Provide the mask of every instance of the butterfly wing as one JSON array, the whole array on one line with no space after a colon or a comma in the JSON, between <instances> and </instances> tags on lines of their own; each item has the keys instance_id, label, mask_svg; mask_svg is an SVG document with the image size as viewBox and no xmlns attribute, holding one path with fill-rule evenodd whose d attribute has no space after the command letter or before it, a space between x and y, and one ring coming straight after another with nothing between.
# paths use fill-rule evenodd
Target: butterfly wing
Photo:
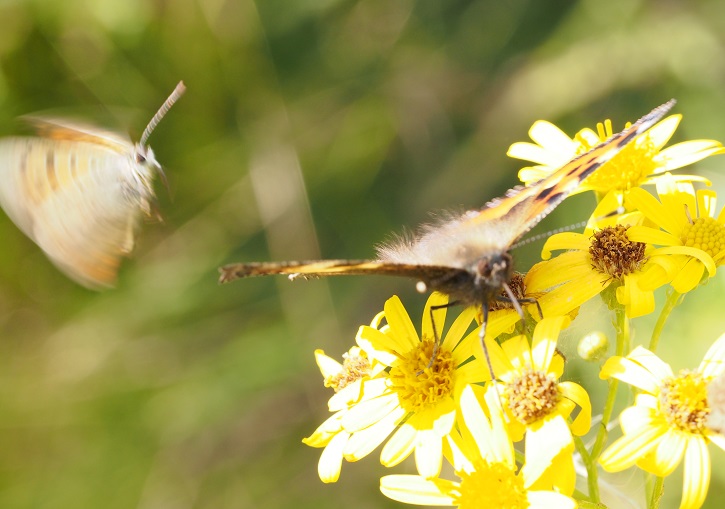
<instances>
[{"instance_id":1,"label":"butterfly wing","mask_svg":"<svg viewBox=\"0 0 725 509\"><path fill-rule=\"evenodd\" d=\"M536 225L578 187L582 181L611 159L638 136L644 133L658 122L672 107L677 102L673 99L656 108L626 129L614 135L582 155L572 160L547 177L527 187L515 187L503 197L490 202L477 213L472 213L470 217L471 224L484 223L491 223L503 218L512 227L507 240L509 246Z\"/></svg>"},{"instance_id":2,"label":"butterfly wing","mask_svg":"<svg viewBox=\"0 0 725 509\"><path fill-rule=\"evenodd\" d=\"M132 144L128 137L112 131L102 129L95 126L63 119L30 115L26 115L20 118L32 127L40 138L56 140L63 140L75 142L87 142L95 145L107 147L115 152L122 153L128 151Z\"/></svg>"},{"instance_id":3,"label":"butterfly wing","mask_svg":"<svg viewBox=\"0 0 725 509\"><path fill-rule=\"evenodd\" d=\"M133 234L144 207L148 208L149 191L133 179L133 145L103 145L90 141L79 140L73 136L74 131L63 131L59 128L53 138L7 138L0 141L0 205L21 230L40 246L55 265L70 277L84 286L95 289L112 286L115 281L121 257L127 255L133 247Z\"/></svg>"},{"instance_id":4,"label":"butterfly wing","mask_svg":"<svg viewBox=\"0 0 725 509\"><path fill-rule=\"evenodd\" d=\"M527 187L518 186L507 192L505 196L491 201L480 210L471 211L442 223L424 228L421 234L411 239L401 239L379 247L378 252L380 260L391 263L433 265L442 265L472 270L481 259L492 257L509 250L514 243L547 215L588 176L612 158L625 146L660 120L676 102L672 100L655 109L628 128L605 141L579 157L574 159L544 179Z\"/></svg>"},{"instance_id":5,"label":"butterfly wing","mask_svg":"<svg viewBox=\"0 0 725 509\"><path fill-rule=\"evenodd\" d=\"M423 281L430 282L451 277L457 272L448 267L425 266L387 263L379 261L365 260L325 260L319 261L258 262L229 264L220 268L220 284L247 277L285 274L291 278L302 277L316 277L342 275L388 275L408 277Z\"/></svg>"}]
</instances>

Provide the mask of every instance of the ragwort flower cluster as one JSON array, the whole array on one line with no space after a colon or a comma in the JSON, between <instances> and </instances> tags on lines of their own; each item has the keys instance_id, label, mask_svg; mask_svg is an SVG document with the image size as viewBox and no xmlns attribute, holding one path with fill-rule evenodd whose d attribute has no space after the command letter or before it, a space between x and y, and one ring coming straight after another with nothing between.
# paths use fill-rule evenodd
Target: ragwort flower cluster
<instances>
[{"instance_id":1,"label":"ragwort flower cluster","mask_svg":"<svg viewBox=\"0 0 725 509\"><path fill-rule=\"evenodd\" d=\"M681 508L696 509L703 505L711 481L709 443L725 450L725 334L712 344L697 370L677 372L653 353L670 317L685 295L709 280L725 261L725 212L717 211L715 191L694 188L708 182L700 177L669 172L723 151L721 143L711 140L694 140L665 147L682 118L673 114L640 136L585 181L579 191L593 190L599 201L583 233L564 232L551 236L544 245L541 261L525 274L515 274L511 284L514 295L525 303L526 326L513 306L491 305L483 352L478 334L480 309L464 309L447 328L448 298L434 292L426 302L419 334L398 297L390 298L371 324L360 328L356 343L341 364L316 351L326 385L335 389L328 406L333 415L303 442L323 449L318 470L323 482L337 481L343 460L359 461L384 443L380 455L382 465L393 468L413 454L416 474L391 474L381 478L380 489L385 496L408 504L478 508L526 508L607 507L607 495L600 485L601 476L635 467L650 476L637 506L659 508L665 478L684 462ZM617 336L613 356L604 337L593 330L580 351L597 350L590 358L605 358L599 374L607 392L593 428L589 391L566 377L569 362L557 347L560 335L577 317L579 306L599 296L611 314ZM609 120L596 130L582 129L571 139L552 124L541 121L533 125L529 135L537 144L515 143L508 155L538 163L519 172L523 183L535 182L613 134ZM667 293L647 348L633 345L632 319L657 312L657 292ZM637 389L633 403L616 416L615 404L620 381ZM620 438L610 439L615 416L621 427ZM654 183L654 194L640 187Z\"/></svg>"}]
</instances>

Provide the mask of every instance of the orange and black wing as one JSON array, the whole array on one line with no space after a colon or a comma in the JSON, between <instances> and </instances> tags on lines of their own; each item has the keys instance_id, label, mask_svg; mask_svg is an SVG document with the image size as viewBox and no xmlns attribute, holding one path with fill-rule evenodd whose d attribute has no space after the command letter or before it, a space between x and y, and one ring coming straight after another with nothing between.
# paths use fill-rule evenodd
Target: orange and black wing
<instances>
[{"instance_id":1,"label":"orange and black wing","mask_svg":"<svg viewBox=\"0 0 725 509\"><path fill-rule=\"evenodd\" d=\"M467 221L473 224L494 222L500 219L506 222L512 237L508 244L513 243L537 224L571 193L578 187L583 180L611 159L638 136L645 132L658 122L672 107L677 102L673 99L656 108L623 131L612 136L586 153L572 160L547 177L527 187L514 187L504 197L493 200L478 212L471 213Z\"/></svg>"}]
</instances>

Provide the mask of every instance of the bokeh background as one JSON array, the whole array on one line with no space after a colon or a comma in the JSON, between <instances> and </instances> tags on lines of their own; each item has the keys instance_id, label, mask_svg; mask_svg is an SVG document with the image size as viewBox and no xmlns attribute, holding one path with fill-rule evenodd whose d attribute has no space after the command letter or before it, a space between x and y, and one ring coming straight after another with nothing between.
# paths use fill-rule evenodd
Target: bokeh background
<instances>
[{"instance_id":1,"label":"bokeh background","mask_svg":"<svg viewBox=\"0 0 725 509\"><path fill-rule=\"evenodd\" d=\"M138 136L154 111L181 78L189 88L150 140L171 181L169 194L159 187L163 224L145 224L133 259L124 264L117 290L92 293L67 280L4 215L0 215L0 507L125 509L402 507L378 493L378 477L386 473L374 454L361 463L344 465L341 482L324 486L315 474L319 451L300 444L327 416L326 397L313 357L315 347L337 356L351 347L358 326L369 321L391 294L398 293L416 316L424 303L410 282L381 278L345 278L293 283L275 277L217 286L217 265L234 261L369 257L390 232L428 220L428 211L477 207L515 184L520 163L504 156L510 143L524 140L534 119L551 119L570 133L610 117L617 129L673 96L685 118L675 139L725 138L725 4L720 1L601 1L221 0L7 0L0 2L0 133L18 133L17 116L40 111L69 112ZM677 368L695 368L709 344L725 330L722 314L724 283L722 275L692 294L671 318L659 352ZM609 331L607 308L597 301L586 306L563 340L569 351L592 324ZM544 231L585 219L594 198L584 194L567 201L536 230ZM597 365L581 363L572 376L594 391L594 404L602 403ZM725 193L725 159L712 158L696 168ZM713 450L715 463L709 507L723 494L722 453ZM521 269L535 263L542 243L534 243L516 253ZM667 483L665 508L679 501L680 485L675 477ZM636 320L637 341L646 341L654 318ZM391 473L413 472L406 463Z\"/></svg>"}]
</instances>

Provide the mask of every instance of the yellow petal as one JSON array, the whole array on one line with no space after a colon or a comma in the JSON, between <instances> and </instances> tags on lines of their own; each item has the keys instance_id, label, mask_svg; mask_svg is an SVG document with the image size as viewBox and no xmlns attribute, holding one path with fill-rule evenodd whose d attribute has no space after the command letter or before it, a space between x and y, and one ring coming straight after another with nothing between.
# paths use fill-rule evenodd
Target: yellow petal
<instances>
[{"instance_id":1,"label":"yellow petal","mask_svg":"<svg viewBox=\"0 0 725 509\"><path fill-rule=\"evenodd\" d=\"M571 433L565 419L558 415L552 418L544 419L538 429L529 426L525 438L526 461L521 470L524 480L525 487L531 486L550 466L554 458L564 449L573 445Z\"/></svg>"},{"instance_id":2,"label":"yellow petal","mask_svg":"<svg viewBox=\"0 0 725 509\"><path fill-rule=\"evenodd\" d=\"M610 357L601 369L599 375L601 379L607 379L612 377L639 388L652 394L659 392L659 380L655 377L647 370L637 363L626 358L618 357Z\"/></svg>"},{"instance_id":3,"label":"yellow petal","mask_svg":"<svg viewBox=\"0 0 725 509\"><path fill-rule=\"evenodd\" d=\"M391 414L400 415L401 410L397 395L388 393L382 396L362 401L347 411L342 419L342 425L347 431L354 432L366 428L385 418Z\"/></svg>"},{"instance_id":4,"label":"yellow petal","mask_svg":"<svg viewBox=\"0 0 725 509\"><path fill-rule=\"evenodd\" d=\"M446 305L448 302L448 296L438 292L432 292L427 300L422 317L421 337L440 341L443 331L448 308ZM435 323L435 331L432 326L431 321L431 308L435 308L432 313ZM415 343L413 346L417 346Z\"/></svg>"},{"instance_id":5,"label":"yellow petal","mask_svg":"<svg viewBox=\"0 0 725 509\"><path fill-rule=\"evenodd\" d=\"M591 427L591 402L587 392L583 387L573 382L559 382L559 389L564 397L574 402L581 408L576 418L571 425L571 430L574 435L579 436L585 435Z\"/></svg>"},{"instance_id":6,"label":"yellow petal","mask_svg":"<svg viewBox=\"0 0 725 509\"><path fill-rule=\"evenodd\" d=\"M419 474L423 477L428 478L437 477L440 473L442 465L442 438L431 430L418 431L416 440L415 457L416 466Z\"/></svg>"},{"instance_id":7,"label":"yellow petal","mask_svg":"<svg viewBox=\"0 0 725 509\"><path fill-rule=\"evenodd\" d=\"M550 491L529 491L527 494L531 509L575 509L577 506L576 502L571 498L556 492Z\"/></svg>"},{"instance_id":8,"label":"yellow petal","mask_svg":"<svg viewBox=\"0 0 725 509\"><path fill-rule=\"evenodd\" d=\"M356 342L361 349L366 352L371 361L375 360L387 366L395 362L399 358L394 354L400 347L399 342L391 334L386 334L375 328L368 326L361 326L358 331L356 338Z\"/></svg>"},{"instance_id":9,"label":"yellow petal","mask_svg":"<svg viewBox=\"0 0 725 509\"><path fill-rule=\"evenodd\" d=\"M513 366L514 370L518 371L527 367L533 367L533 360L531 356L531 351L526 336L520 335L505 341L501 344L501 348ZM497 373L500 378L505 373Z\"/></svg>"},{"instance_id":10,"label":"yellow petal","mask_svg":"<svg viewBox=\"0 0 725 509\"><path fill-rule=\"evenodd\" d=\"M413 324L406 310L397 296L394 296L387 300L384 307L386 319L393 334L393 338L404 348L411 349L417 347L420 340Z\"/></svg>"},{"instance_id":11,"label":"yellow petal","mask_svg":"<svg viewBox=\"0 0 725 509\"><path fill-rule=\"evenodd\" d=\"M357 461L368 455L384 441L396 427L398 420L394 414L390 414L373 425L351 434L343 450L343 457L349 461Z\"/></svg>"},{"instance_id":12,"label":"yellow petal","mask_svg":"<svg viewBox=\"0 0 725 509\"><path fill-rule=\"evenodd\" d=\"M665 477L671 474L679 464L685 452L687 441L685 434L674 430L670 430L662 436L656 448L637 462L637 466L659 477Z\"/></svg>"},{"instance_id":13,"label":"yellow petal","mask_svg":"<svg viewBox=\"0 0 725 509\"><path fill-rule=\"evenodd\" d=\"M383 465L387 467L395 466L404 460L412 453L415 448L415 442L417 431L414 427L406 422L397 429L386 443L381 452L381 456L380 460Z\"/></svg>"},{"instance_id":14,"label":"yellow petal","mask_svg":"<svg viewBox=\"0 0 725 509\"><path fill-rule=\"evenodd\" d=\"M689 440L685 454L683 486L683 494L680 509L697 509L701 507L705 500L708 491L711 473L711 461L706 441L701 437L694 436Z\"/></svg>"},{"instance_id":15,"label":"yellow petal","mask_svg":"<svg viewBox=\"0 0 725 509\"><path fill-rule=\"evenodd\" d=\"M682 244L679 238L667 232L649 227L645 226L636 226L630 226L627 232L627 237L634 242L641 242L654 245L673 246L677 246Z\"/></svg>"},{"instance_id":16,"label":"yellow petal","mask_svg":"<svg viewBox=\"0 0 725 509\"><path fill-rule=\"evenodd\" d=\"M682 229L682 223L680 218L675 215L675 212L668 209L652 195L640 188L632 188L626 197L627 206L639 210L649 219L656 224L661 226L665 230L671 233L676 234ZM677 213L682 213L678 208Z\"/></svg>"},{"instance_id":17,"label":"yellow petal","mask_svg":"<svg viewBox=\"0 0 725 509\"><path fill-rule=\"evenodd\" d=\"M551 361L556 351L557 341L560 331L564 328L568 326L571 320L566 316L558 316L542 319L536 326L533 336L531 350L533 365L535 369L547 371L551 363Z\"/></svg>"},{"instance_id":18,"label":"yellow petal","mask_svg":"<svg viewBox=\"0 0 725 509\"><path fill-rule=\"evenodd\" d=\"M663 150L653 158L657 162L663 163L659 171L671 171L692 164L710 156L722 153L722 145L718 142L714 140L691 140L673 145Z\"/></svg>"},{"instance_id":19,"label":"yellow petal","mask_svg":"<svg viewBox=\"0 0 725 509\"><path fill-rule=\"evenodd\" d=\"M491 462L502 463L511 467L515 466L513 445L507 435L499 409L500 403L494 402L489 408L493 421L493 426L484 413L480 403L476 397L471 386L467 386L462 393L460 405L466 427L477 444L481 457ZM489 389L486 395L487 399L498 398L494 391Z\"/></svg>"},{"instance_id":20,"label":"yellow petal","mask_svg":"<svg viewBox=\"0 0 725 509\"><path fill-rule=\"evenodd\" d=\"M670 283L673 288L679 293L684 294L689 292L695 288L701 282L705 267L697 260L692 259L687 261L680 271Z\"/></svg>"},{"instance_id":21,"label":"yellow petal","mask_svg":"<svg viewBox=\"0 0 725 509\"><path fill-rule=\"evenodd\" d=\"M644 455L657 446L657 440L661 434L661 430L655 427L645 429L642 433L625 435L620 438L610 445L600 456L599 461L604 470L611 472L621 471L632 466Z\"/></svg>"},{"instance_id":22,"label":"yellow petal","mask_svg":"<svg viewBox=\"0 0 725 509\"><path fill-rule=\"evenodd\" d=\"M722 334L711 346L705 355L703 360L698 369L706 378L715 377L722 373L725 369L725 334Z\"/></svg>"},{"instance_id":23,"label":"yellow petal","mask_svg":"<svg viewBox=\"0 0 725 509\"><path fill-rule=\"evenodd\" d=\"M682 114L673 114L659 122L648 131L647 135L657 149L661 149L670 139L676 130L682 118Z\"/></svg>"},{"instance_id":24,"label":"yellow petal","mask_svg":"<svg viewBox=\"0 0 725 509\"><path fill-rule=\"evenodd\" d=\"M470 327L471 323L474 319L478 311L475 307L468 307L461 312L449 329L441 346L443 349L450 350L454 350L464 336L466 332ZM442 330L438 330L439 335Z\"/></svg>"},{"instance_id":25,"label":"yellow petal","mask_svg":"<svg viewBox=\"0 0 725 509\"><path fill-rule=\"evenodd\" d=\"M551 257L551 252L557 250L571 250L588 251L590 244L589 238L580 233L572 232L563 232L550 236L542 249L542 259L547 260Z\"/></svg>"},{"instance_id":26,"label":"yellow petal","mask_svg":"<svg viewBox=\"0 0 725 509\"><path fill-rule=\"evenodd\" d=\"M420 476L408 475L389 475L381 478L380 485L380 490L387 497L400 502L417 505L441 506L442 505L450 506L455 505L455 498L448 493L453 493L459 488L459 484L454 482L442 479L434 479L428 480Z\"/></svg>"},{"instance_id":27,"label":"yellow petal","mask_svg":"<svg viewBox=\"0 0 725 509\"><path fill-rule=\"evenodd\" d=\"M318 462L318 474L323 483L329 483L336 482L339 478L341 470L341 466L343 457L342 451L349 437L348 433L344 431L336 435L323 451Z\"/></svg>"}]
</instances>

